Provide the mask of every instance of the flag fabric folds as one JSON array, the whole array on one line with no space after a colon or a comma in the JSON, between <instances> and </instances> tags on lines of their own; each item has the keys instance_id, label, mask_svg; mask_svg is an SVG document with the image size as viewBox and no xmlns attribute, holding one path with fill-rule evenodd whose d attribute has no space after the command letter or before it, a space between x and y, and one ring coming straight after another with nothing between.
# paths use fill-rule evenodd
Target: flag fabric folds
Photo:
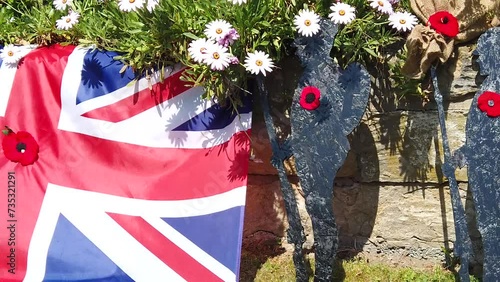
<instances>
[{"instance_id":1,"label":"flag fabric folds","mask_svg":"<svg viewBox=\"0 0 500 282\"><path fill-rule=\"evenodd\" d=\"M47 47L23 46L24 57L16 67L0 62L0 128L7 126L14 131L28 131L39 144L39 159L27 167L10 161L0 152L0 177L4 192L0 192L0 221L3 226L0 236L0 281L238 281L248 164L251 111L250 99L246 99L237 114L229 108L202 97L203 89L186 86L180 79L183 69L174 67L164 70L163 77L158 70L137 80L129 67L122 73L123 64L113 59L117 54L71 46L54 46Z\"/></svg>"}]
</instances>

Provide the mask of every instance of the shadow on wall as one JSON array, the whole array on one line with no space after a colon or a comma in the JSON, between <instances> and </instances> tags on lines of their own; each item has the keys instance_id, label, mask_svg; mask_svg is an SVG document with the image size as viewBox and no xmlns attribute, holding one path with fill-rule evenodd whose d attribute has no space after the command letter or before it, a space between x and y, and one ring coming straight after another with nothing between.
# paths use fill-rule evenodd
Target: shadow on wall
<instances>
[{"instance_id":1,"label":"shadow on wall","mask_svg":"<svg viewBox=\"0 0 500 282\"><path fill-rule=\"evenodd\" d=\"M441 171L442 160L438 117L434 100L423 106L419 97L398 100L397 95L387 95L394 92L390 88L389 75L380 75L380 70L371 74L376 75L372 85L373 90L366 118L350 136L351 151L345 164L335 181L333 207L339 229L339 244L338 258L342 259L351 258L363 250L372 234L379 206L380 192L384 185L393 186L396 192L401 186L401 193L420 193L422 198L426 197L425 187L438 187L439 193L432 193L427 197L441 207L441 216L442 230L436 232L441 233L446 256L446 266L452 266L451 251L454 231L450 221L450 203L445 179ZM269 160L271 153L261 112L256 104L252 129L252 139L255 157L250 163L250 173L258 174L250 177L245 224L246 228L257 223L247 222L259 214L265 214L265 218L252 230L246 230L244 241L244 251L249 249L260 255L256 257L243 257L243 260L250 260L251 269L242 269L242 276L247 275L242 281L252 281L257 271L267 259L285 252L278 240L285 235L286 222L279 183L276 171L270 164ZM300 69L300 65L291 57L268 78L271 108L279 138L285 138L290 134L289 107ZM461 103L471 98L476 90L450 97L449 93L455 93L461 89L453 85L454 78L442 74L442 92L445 96L445 108L449 121L454 119L453 114L463 116L463 112L455 113L450 103ZM466 200L469 228L474 246L475 256L472 264L481 262L481 254L480 238L474 223L473 211L474 207L469 195ZM463 136L450 136L450 132L460 133L462 125L457 123L457 128L448 131L450 141L454 151ZM455 73L455 66L460 58L449 61L448 75ZM336 280L342 281L343 269L336 269ZM481 84L481 79L475 79L475 85ZM464 84L474 78L465 77ZM481 275L472 269L473 275ZM429 182L440 183L429 186ZM266 221L271 227L262 225ZM469 83L465 87L473 88ZM307 234L309 239L313 234ZM293 169L288 174L293 174Z\"/></svg>"},{"instance_id":2,"label":"shadow on wall","mask_svg":"<svg viewBox=\"0 0 500 282\"><path fill-rule=\"evenodd\" d=\"M436 167L429 158L430 149L437 139L438 125L438 121L437 116L433 116L428 110L433 110L432 106L422 104L422 99L419 97L399 97L391 85L390 74L389 70L383 64L369 70L373 78L372 87L373 91L370 102L370 118L376 118L378 121L378 131L379 138L373 142L379 142L389 154L389 156L398 156L400 177L403 178L398 182L404 182L410 184L408 193L418 190L422 190L423 197L425 197L425 192L423 182L428 181L430 172L437 169L440 174L440 166ZM360 175L363 180L373 180L378 181L378 177Z\"/></svg>"},{"instance_id":3,"label":"shadow on wall","mask_svg":"<svg viewBox=\"0 0 500 282\"><path fill-rule=\"evenodd\" d=\"M374 78L372 85L373 91L367 122L370 126L363 129L361 124L358 135L360 139L355 148L359 157L364 157L366 161L360 161L359 176L362 182L372 182L379 189L377 183L382 182L390 186L394 185L402 187L406 186L407 193L421 192L422 199L426 197L425 191L426 187L437 187L425 182L433 182L444 183L441 167L442 163L440 156L440 150L441 146L438 139L439 123L435 103L422 104L422 99L418 97L405 97L399 100L388 79L390 74L380 75L383 70L371 71ZM446 256L446 266L451 266L450 249L450 243L449 228L453 228L449 223L450 212L449 208L451 204L445 194L444 184L438 185L438 195L441 217L443 246ZM378 149L369 149L365 147L372 142L379 145ZM380 166L387 170L382 172L377 170ZM384 159L379 164L379 155ZM366 136L372 136L371 140L362 140L370 138ZM449 103L449 99L447 99L446 110ZM418 237L418 233L416 229L414 234ZM399 169L399 175L395 174ZM372 164L375 159L376 165ZM435 152L431 152L434 148Z\"/></svg>"},{"instance_id":4,"label":"shadow on wall","mask_svg":"<svg viewBox=\"0 0 500 282\"><path fill-rule=\"evenodd\" d=\"M281 243L281 239L285 234L285 226L286 218L284 212L283 198L280 191L277 177L258 176L254 175L249 178L245 211L245 227L243 235L243 241L240 272L240 281L245 282L255 281L254 280L258 271L268 259L283 254L285 250Z\"/></svg>"},{"instance_id":5,"label":"shadow on wall","mask_svg":"<svg viewBox=\"0 0 500 282\"><path fill-rule=\"evenodd\" d=\"M267 259L276 256L285 252L278 239L286 235L286 226L282 224L287 220L284 214L283 199L276 171L270 164L271 153L267 133L259 105L255 104L253 116L252 135L252 146L255 155L250 162L250 173L259 174L250 176L247 195L247 205L245 213L245 227L241 273L240 281L253 281L258 270ZM336 180L333 190L334 196L333 204L339 230L339 245L338 258L344 259L352 257L362 250L369 238L373 228L377 212L379 187L375 185L366 190L353 180L355 172L346 175L345 169ZM289 110L291 99L300 71L300 65L295 59L291 58L282 63L281 68L273 72L272 77L268 78L268 88L271 95L270 99L271 109L278 137L282 140L290 134ZM351 142L362 142L363 146L350 146L363 149L358 153L350 154L348 162L353 163L352 157L358 155L360 162L366 164L370 160L376 159L377 153L374 141L366 125L362 125L350 136ZM304 245L305 252L312 252L312 234L310 220L306 214L303 197L299 188L296 192L298 195L302 221L308 241ZM378 179L379 170L379 164L372 161L369 165L362 165L364 173L368 173ZM335 271L336 280L342 281L344 272L339 262ZM299 185L297 176L290 176L290 181L295 188ZM288 174L294 174L293 169L290 165Z\"/></svg>"},{"instance_id":6,"label":"shadow on wall","mask_svg":"<svg viewBox=\"0 0 500 282\"><path fill-rule=\"evenodd\" d=\"M379 191L380 187L377 185L362 185L354 181L350 178L337 178L335 182L333 207L339 229L339 243L338 258L345 259L351 258L361 252L371 235L375 222L378 207ZM362 122L351 136L351 147L357 158L358 174L368 176L377 179L379 175L379 168L377 151L373 137L367 125Z\"/></svg>"},{"instance_id":7,"label":"shadow on wall","mask_svg":"<svg viewBox=\"0 0 500 282\"><path fill-rule=\"evenodd\" d=\"M396 95L387 95L394 92L389 81L390 76L388 72L381 76L373 71L374 79L373 88L374 92L371 104L379 116L379 127L380 141L389 151L390 156L399 156L399 162L400 182L404 182L409 194L420 191L423 198L425 198L426 183L430 180L445 183L441 169L442 164L441 155L441 146L438 138L439 124L435 102L422 104L422 99L418 97L405 97L396 102ZM447 206L452 205L445 196L444 185L439 185L439 198L441 210L441 221L443 228L443 241L445 253L446 266L451 266L449 228L447 221ZM455 72L455 66L458 60L454 60L447 69L451 74ZM361 179L379 179L375 176L361 173ZM449 97L445 97L445 111L447 111L450 103ZM424 78L424 88L426 83L429 78ZM431 153L432 147L436 152ZM430 156L435 155L434 161ZM450 77L447 81L453 81Z\"/></svg>"},{"instance_id":8,"label":"shadow on wall","mask_svg":"<svg viewBox=\"0 0 500 282\"><path fill-rule=\"evenodd\" d=\"M259 102L258 95L253 95L254 107L253 106L251 141L252 153L249 166L249 175L245 213L245 219L242 252L242 260L240 270L240 282L254 281L258 271L268 259L282 254L286 251L282 244L281 238L286 236L287 221L280 184L276 169L271 165L270 160L272 153L267 132ZM274 120L277 135L280 140L284 140L290 133L290 123L288 113L292 95L300 73L298 63L293 60L283 60L277 70L273 71L270 78L274 82L268 85L270 94L271 114ZM249 89L251 93L256 93L257 89L252 89L253 83L249 81Z\"/></svg>"}]
</instances>

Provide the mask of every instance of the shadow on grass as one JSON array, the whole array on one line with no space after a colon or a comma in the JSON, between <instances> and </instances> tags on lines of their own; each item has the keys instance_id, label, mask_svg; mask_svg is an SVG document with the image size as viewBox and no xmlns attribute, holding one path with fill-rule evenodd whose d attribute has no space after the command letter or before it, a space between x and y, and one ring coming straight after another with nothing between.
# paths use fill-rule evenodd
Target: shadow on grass
<instances>
[{"instance_id":1,"label":"shadow on grass","mask_svg":"<svg viewBox=\"0 0 500 282\"><path fill-rule=\"evenodd\" d=\"M256 280L257 273L268 260L272 258L280 256L286 252L285 248L282 246L280 241L276 239L269 239L269 236L264 236L267 238L263 240L261 236L259 236L260 238L253 240L244 240L243 242L240 271L240 282L251 282ZM292 277L295 275L293 273Z\"/></svg>"},{"instance_id":2,"label":"shadow on grass","mask_svg":"<svg viewBox=\"0 0 500 282\"><path fill-rule=\"evenodd\" d=\"M295 281L295 270L290 252L286 252L285 248L281 246L279 241L272 242L268 241L261 244L244 244L242 250L240 273L240 282L251 282L255 281L260 282L284 282ZM354 260L355 252L348 254L344 252L338 255L334 267L333 282L339 282L344 281L346 277L346 273L344 269L344 264L348 261ZM309 281L313 281L314 265L314 254L311 252L306 255L306 260L309 270Z\"/></svg>"},{"instance_id":3,"label":"shadow on grass","mask_svg":"<svg viewBox=\"0 0 500 282\"><path fill-rule=\"evenodd\" d=\"M364 258L358 257L341 259L339 256L334 270L335 274L331 282L343 281L341 282L387 281L400 281L404 282L408 281L428 281L455 282L456 280L453 273L437 265L431 268L419 269L413 268L409 266L395 266L383 263L371 262ZM290 252L282 255L271 257L264 263L260 261L254 261L255 257L247 257L246 263L253 262L258 269L255 276L245 278L239 281L274 282L288 282L295 281L295 272ZM314 266L314 261L313 254L309 254L308 259L309 263ZM471 277L471 282L480 282L477 278ZM312 273L309 277L309 282L313 282Z\"/></svg>"}]
</instances>

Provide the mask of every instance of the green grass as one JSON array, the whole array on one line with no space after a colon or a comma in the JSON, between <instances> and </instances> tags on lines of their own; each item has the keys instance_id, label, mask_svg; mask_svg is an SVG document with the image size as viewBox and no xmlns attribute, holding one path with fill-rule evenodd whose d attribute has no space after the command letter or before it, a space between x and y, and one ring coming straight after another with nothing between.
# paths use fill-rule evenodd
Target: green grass
<instances>
[{"instance_id":1,"label":"green grass","mask_svg":"<svg viewBox=\"0 0 500 282\"><path fill-rule=\"evenodd\" d=\"M433 281L455 281L455 277L454 274L436 265L433 269L425 270L417 270L407 267L399 267L397 268L381 264L371 264L361 261L345 261L342 263L346 276L344 281L412 281L416 282Z\"/></svg>"},{"instance_id":2,"label":"green grass","mask_svg":"<svg viewBox=\"0 0 500 282\"><path fill-rule=\"evenodd\" d=\"M335 277L334 281L357 282L366 281L401 282L452 282L456 280L454 274L449 271L437 266L432 269L414 269L407 267L394 267L378 263L369 263L361 259L341 260L335 270ZM259 281L264 282L282 282L295 281L295 272L291 256L285 253L274 257L264 258L262 254L247 254L243 255L242 259L241 274L241 282ZM480 281L471 276L471 281ZM314 266L314 261L310 260L311 265ZM310 281L314 281L311 276Z\"/></svg>"}]
</instances>

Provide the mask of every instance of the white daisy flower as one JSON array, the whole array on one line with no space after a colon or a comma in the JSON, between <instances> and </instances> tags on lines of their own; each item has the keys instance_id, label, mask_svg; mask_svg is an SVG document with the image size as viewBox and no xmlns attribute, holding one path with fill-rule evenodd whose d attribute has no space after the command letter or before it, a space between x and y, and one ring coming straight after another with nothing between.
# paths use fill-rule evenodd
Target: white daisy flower
<instances>
[{"instance_id":1,"label":"white daisy flower","mask_svg":"<svg viewBox=\"0 0 500 282\"><path fill-rule=\"evenodd\" d=\"M370 1L370 5L371 7L376 9L380 12L385 14L389 14L389 15L393 13L393 8L391 3L387 0L368 0Z\"/></svg>"},{"instance_id":2,"label":"white daisy flower","mask_svg":"<svg viewBox=\"0 0 500 282\"><path fill-rule=\"evenodd\" d=\"M54 0L53 3L54 7L58 10L62 10L66 9L68 5L69 5L74 1L72 0Z\"/></svg>"},{"instance_id":3,"label":"white daisy flower","mask_svg":"<svg viewBox=\"0 0 500 282\"><path fill-rule=\"evenodd\" d=\"M200 63L202 63L207 55L207 50L210 46L215 44L215 42L208 40L204 38L201 38L191 42L188 49L189 54L195 62Z\"/></svg>"},{"instance_id":4,"label":"white daisy flower","mask_svg":"<svg viewBox=\"0 0 500 282\"><path fill-rule=\"evenodd\" d=\"M347 4L338 2L332 5L330 8L333 12L329 14L330 19L336 24L347 24L353 21L356 17L355 12L355 8Z\"/></svg>"},{"instance_id":5,"label":"white daisy flower","mask_svg":"<svg viewBox=\"0 0 500 282\"><path fill-rule=\"evenodd\" d=\"M244 65L247 71L251 73L257 75L261 71L264 76L266 76L266 72L272 72L272 68L275 67L273 62L272 61L269 57L269 55L261 51L256 51L253 53L248 53L245 59L245 63Z\"/></svg>"},{"instance_id":6,"label":"white daisy flower","mask_svg":"<svg viewBox=\"0 0 500 282\"><path fill-rule=\"evenodd\" d=\"M79 20L80 14L78 12L74 11L70 11L68 15L71 19L73 23L73 25L79 22Z\"/></svg>"},{"instance_id":7,"label":"white daisy flower","mask_svg":"<svg viewBox=\"0 0 500 282\"><path fill-rule=\"evenodd\" d=\"M225 35L232 27L233 26L224 20L216 20L207 24L204 32L207 37L214 40L217 40L225 36Z\"/></svg>"},{"instance_id":8,"label":"white daisy flower","mask_svg":"<svg viewBox=\"0 0 500 282\"><path fill-rule=\"evenodd\" d=\"M234 4L236 4L240 5L247 2L247 0L227 0L230 1Z\"/></svg>"},{"instance_id":9,"label":"white daisy flower","mask_svg":"<svg viewBox=\"0 0 500 282\"><path fill-rule=\"evenodd\" d=\"M408 12L396 12L389 16L389 25L392 25L391 26L399 31L411 31L417 23L418 21L416 17L412 14Z\"/></svg>"},{"instance_id":10,"label":"white daisy flower","mask_svg":"<svg viewBox=\"0 0 500 282\"><path fill-rule=\"evenodd\" d=\"M79 14L75 12L72 12L66 16L61 17L59 20L56 20L56 25L57 29L68 30L71 28L78 22Z\"/></svg>"},{"instance_id":11,"label":"white daisy flower","mask_svg":"<svg viewBox=\"0 0 500 282\"><path fill-rule=\"evenodd\" d=\"M118 5L121 11L129 12L131 11L135 11L140 8L142 8L145 2L145 0L119 0L119 1Z\"/></svg>"},{"instance_id":12,"label":"white daisy flower","mask_svg":"<svg viewBox=\"0 0 500 282\"><path fill-rule=\"evenodd\" d=\"M295 16L294 23L296 28L301 35L308 37L313 35L317 33L320 29L319 21L320 19L319 15L318 15L312 11L305 9L306 10L301 10L298 15Z\"/></svg>"},{"instance_id":13,"label":"white daisy flower","mask_svg":"<svg viewBox=\"0 0 500 282\"><path fill-rule=\"evenodd\" d=\"M18 47L11 44L4 46L4 48L0 50L0 59L2 59L3 63L4 63L10 66L16 66L19 61L22 57L21 51L19 47Z\"/></svg>"},{"instance_id":14,"label":"white daisy flower","mask_svg":"<svg viewBox=\"0 0 500 282\"><path fill-rule=\"evenodd\" d=\"M231 56L229 52L228 54L228 48L222 46L214 43L209 45L206 51L207 53L203 60L204 63L210 66L212 70L224 70L230 63L230 58Z\"/></svg>"},{"instance_id":15,"label":"white daisy flower","mask_svg":"<svg viewBox=\"0 0 500 282\"><path fill-rule=\"evenodd\" d=\"M152 12L159 3L159 0L147 0L147 8L149 12Z\"/></svg>"}]
</instances>

